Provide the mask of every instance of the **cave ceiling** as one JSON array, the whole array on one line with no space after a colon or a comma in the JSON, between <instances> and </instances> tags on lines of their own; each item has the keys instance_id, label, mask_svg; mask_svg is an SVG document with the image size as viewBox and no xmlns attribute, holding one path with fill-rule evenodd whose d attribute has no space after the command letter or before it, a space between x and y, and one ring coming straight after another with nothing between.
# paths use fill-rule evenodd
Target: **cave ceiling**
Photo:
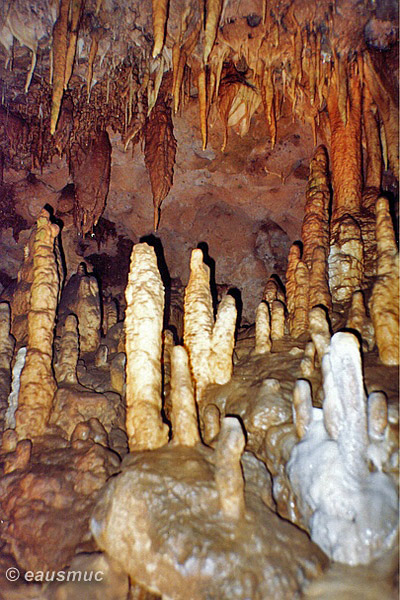
<instances>
[{"instance_id":1,"label":"cave ceiling","mask_svg":"<svg viewBox=\"0 0 400 600\"><path fill-rule=\"evenodd\" d=\"M328 100L334 95L343 127L352 121L355 80L363 97L364 119L362 137L365 186L368 160L366 109L376 123L384 168L379 185L396 196L398 173L398 5L390 0L241 0L135 0L16 0L4 3L0 12L0 139L2 180L0 248L5 257L1 272L3 289L16 275L23 253L24 230L31 226L45 203L64 224L67 262L71 274L83 258L99 269L103 281L118 285L109 273L118 254L121 269L133 243L157 230L172 278L188 281L188 252L203 241L216 262L216 283L242 288L245 303L256 297L271 272L284 277L289 244L300 237L310 159L317 144L324 144L330 152L332 123Z\"/></svg>"}]
</instances>

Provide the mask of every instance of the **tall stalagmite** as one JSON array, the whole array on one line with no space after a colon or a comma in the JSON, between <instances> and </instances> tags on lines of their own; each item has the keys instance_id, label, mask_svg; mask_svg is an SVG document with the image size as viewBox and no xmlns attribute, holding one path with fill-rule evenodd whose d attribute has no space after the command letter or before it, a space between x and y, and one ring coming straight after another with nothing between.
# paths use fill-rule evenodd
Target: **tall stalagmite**
<instances>
[{"instance_id":1,"label":"tall stalagmite","mask_svg":"<svg viewBox=\"0 0 400 600\"><path fill-rule=\"evenodd\" d=\"M290 334L296 338L306 331L308 327L309 295L309 271L307 265L302 260L298 260L296 268L295 275L294 306L293 315L290 324Z\"/></svg>"},{"instance_id":2,"label":"tall stalagmite","mask_svg":"<svg viewBox=\"0 0 400 600\"><path fill-rule=\"evenodd\" d=\"M213 383L224 384L228 382L231 378L233 370L233 362L232 360L235 341L235 331L237 316L236 304L234 298L230 295L226 295L222 300L218 308L217 317L213 329L211 341L211 351L210 355L211 371L211 379Z\"/></svg>"},{"instance_id":3,"label":"tall stalagmite","mask_svg":"<svg viewBox=\"0 0 400 600\"><path fill-rule=\"evenodd\" d=\"M370 311L375 331L376 340L380 358L385 365L399 365L399 257L387 199L382 197L377 201L376 208L377 269L377 280L374 286L370 303Z\"/></svg>"},{"instance_id":4,"label":"tall stalagmite","mask_svg":"<svg viewBox=\"0 0 400 600\"><path fill-rule=\"evenodd\" d=\"M187 446L193 446L201 441L198 428L197 412L190 372L187 352L183 346L176 346L172 349L171 356L171 397L172 409L171 418L173 437L173 442L180 445Z\"/></svg>"},{"instance_id":5,"label":"tall stalagmite","mask_svg":"<svg viewBox=\"0 0 400 600\"><path fill-rule=\"evenodd\" d=\"M127 304L125 320L126 348L126 401L127 405L126 422L130 450L152 449L162 446L168 442L168 428L161 420L161 368L162 334L164 303L164 289L157 265L157 259L153 248L144 243L133 246L128 283L125 294Z\"/></svg>"},{"instance_id":6,"label":"tall stalagmite","mask_svg":"<svg viewBox=\"0 0 400 600\"><path fill-rule=\"evenodd\" d=\"M43 434L50 414L53 398L56 388L52 367L53 347L53 335L59 288L59 279L54 247L55 239L59 232L58 226L50 222L49 214L44 208L40 214L37 222L33 245L33 279L30 292L30 308L28 314L28 341L25 365L21 374L18 407L16 414L16 429L19 439L30 438Z\"/></svg>"},{"instance_id":7,"label":"tall stalagmite","mask_svg":"<svg viewBox=\"0 0 400 600\"><path fill-rule=\"evenodd\" d=\"M213 309L209 282L210 274L209 267L203 263L203 252L199 249L194 249L191 256L189 281L185 291L184 310L184 343L189 355L192 374L195 382L195 393L197 402L201 401L202 393L211 380L210 355L213 324Z\"/></svg>"},{"instance_id":8,"label":"tall stalagmite","mask_svg":"<svg viewBox=\"0 0 400 600\"><path fill-rule=\"evenodd\" d=\"M289 252L288 261L288 265L286 273L286 294L288 315L289 329L291 331L294 313L295 305L295 293L296 287L295 274L297 266L301 258L301 247L298 243L294 243L291 247Z\"/></svg>"},{"instance_id":9,"label":"tall stalagmite","mask_svg":"<svg viewBox=\"0 0 400 600\"><path fill-rule=\"evenodd\" d=\"M11 388L11 365L15 344L15 339L10 333L11 319L9 303L3 302L0 305L0 434L3 430L4 420L6 411L8 406L8 398Z\"/></svg>"}]
</instances>

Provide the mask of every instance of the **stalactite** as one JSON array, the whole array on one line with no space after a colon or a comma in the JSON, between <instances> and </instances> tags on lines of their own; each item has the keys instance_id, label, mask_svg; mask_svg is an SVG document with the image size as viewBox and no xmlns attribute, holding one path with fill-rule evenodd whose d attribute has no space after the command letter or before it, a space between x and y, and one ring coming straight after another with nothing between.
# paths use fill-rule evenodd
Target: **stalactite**
<instances>
[{"instance_id":1,"label":"stalactite","mask_svg":"<svg viewBox=\"0 0 400 600\"><path fill-rule=\"evenodd\" d=\"M4 431L4 423L5 415L8 405L8 399L11 389L11 363L14 351L15 343L14 337L10 335L11 319L10 308L9 304L5 302L1 302L0 305L0 432Z\"/></svg>"},{"instance_id":2,"label":"stalactite","mask_svg":"<svg viewBox=\"0 0 400 600\"><path fill-rule=\"evenodd\" d=\"M56 129L64 88L67 52L68 48L68 17L70 0L60 0L59 15L53 29L53 43L52 47L53 65L53 75L52 98L50 132L53 135Z\"/></svg>"},{"instance_id":3,"label":"stalactite","mask_svg":"<svg viewBox=\"0 0 400 600\"><path fill-rule=\"evenodd\" d=\"M162 50L164 43L165 30L167 19L169 0L152 0L152 14L153 26L154 44L152 54L154 59Z\"/></svg>"},{"instance_id":4,"label":"stalactite","mask_svg":"<svg viewBox=\"0 0 400 600\"><path fill-rule=\"evenodd\" d=\"M200 70L198 77L198 100L199 104L200 126L201 131L202 143L203 150L205 150L207 145L207 107L206 84L206 73L205 68Z\"/></svg>"},{"instance_id":5,"label":"stalactite","mask_svg":"<svg viewBox=\"0 0 400 600\"><path fill-rule=\"evenodd\" d=\"M363 130L365 138L365 143L366 147L365 156L366 163L365 168L365 187L380 189L381 185L382 169L382 155L380 142L378 117L377 112L377 108L374 103L369 90L368 86L363 86Z\"/></svg>"},{"instance_id":6,"label":"stalactite","mask_svg":"<svg viewBox=\"0 0 400 600\"><path fill-rule=\"evenodd\" d=\"M173 436L172 439L173 443L185 446L193 446L200 442L196 405L194 395L194 391L189 366L188 356L184 347L180 346L176 346L172 349L171 356L171 401L172 407L171 416L172 432Z\"/></svg>"},{"instance_id":7,"label":"stalactite","mask_svg":"<svg viewBox=\"0 0 400 600\"><path fill-rule=\"evenodd\" d=\"M217 34L217 30L223 4L223 0L206 0L205 5L206 16L205 25L203 56L203 60L204 64L207 64L209 56L213 47L215 39Z\"/></svg>"},{"instance_id":8,"label":"stalactite","mask_svg":"<svg viewBox=\"0 0 400 600\"><path fill-rule=\"evenodd\" d=\"M309 273L307 265L301 260L299 260L296 267L295 276L294 305L293 316L290 325L290 332L291 336L296 338L306 331L308 327L309 295Z\"/></svg>"},{"instance_id":9,"label":"stalactite","mask_svg":"<svg viewBox=\"0 0 400 600\"><path fill-rule=\"evenodd\" d=\"M75 58L76 48L78 37L79 26L83 5L82 0L70 0L70 11L71 15L69 27L70 33L68 43L68 47L66 55L64 82L64 90L66 90L72 74Z\"/></svg>"},{"instance_id":10,"label":"stalactite","mask_svg":"<svg viewBox=\"0 0 400 600\"><path fill-rule=\"evenodd\" d=\"M199 248L192 251L190 266L190 278L185 291L184 308L184 343L189 355L191 368L196 388L196 399L198 403L201 399L202 393L211 380L210 352L211 348L211 340L213 325L213 309L209 281L210 274L209 267L203 263L203 253Z\"/></svg>"},{"instance_id":11,"label":"stalactite","mask_svg":"<svg viewBox=\"0 0 400 600\"><path fill-rule=\"evenodd\" d=\"M211 366L211 382L219 384L226 384L231 378L233 370L233 363L232 359L235 340L235 330L237 318L237 313L236 304L234 298L228 294L222 300L219 306L215 323L213 329L211 340L210 362Z\"/></svg>"},{"instance_id":12,"label":"stalactite","mask_svg":"<svg viewBox=\"0 0 400 600\"><path fill-rule=\"evenodd\" d=\"M58 226L50 222L48 212L43 209L38 218L33 247L33 280L30 292L30 307L28 315L28 338L27 353L24 367L21 374L18 402L18 408L16 412L16 428L19 439L34 437L43 434L49 418L56 386L52 369L53 347L53 334L59 288L59 279L54 250L54 241L59 232Z\"/></svg>"},{"instance_id":13,"label":"stalactite","mask_svg":"<svg viewBox=\"0 0 400 600\"><path fill-rule=\"evenodd\" d=\"M133 246L126 296L127 306L125 320L126 346L126 401L127 405L126 422L130 450L150 449L162 446L168 442L168 429L161 419L161 370L162 332L164 301L164 288L158 271L156 255L153 248L144 243Z\"/></svg>"},{"instance_id":14,"label":"stalactite","mask_svg":"<svg viewBox=\"0 0 400 600\"><path fill-rule=\"evenodd\" d=\"M226 518L236 521L244 517L245 510L244 489L244 482L241 467L240 460L245 444L245 438L239 420L233 417L227 417L223 419L215 451L215 479L219 497L221 510Z\"/></svg>"},{"instance_id":15,"label":"stalactite","mask_svg":"<svg viewBox=\"0 0 400 600\"><path fill-rule=\"evenodd\" d=\"M387 199L382 197L376 202L376 228L377 250L377 279L374 285L370 302L370 311L375 331L376 340L381 361L386 365L399 365L399 258Z\"/></svg>"},{"instance_id":16,"label":"stalactite","mask_svg":"<svg viewBox=\"0 0 400 600\"><path fill-rule=\"evenodd\" d=\"M270 323L270 314L269 307L268 303L262 301L258 306L256 312L255 335L255 354L263 354L267 353L271 351L271 339L270 332L271 328Z\"/></svg>"}]
</instances>

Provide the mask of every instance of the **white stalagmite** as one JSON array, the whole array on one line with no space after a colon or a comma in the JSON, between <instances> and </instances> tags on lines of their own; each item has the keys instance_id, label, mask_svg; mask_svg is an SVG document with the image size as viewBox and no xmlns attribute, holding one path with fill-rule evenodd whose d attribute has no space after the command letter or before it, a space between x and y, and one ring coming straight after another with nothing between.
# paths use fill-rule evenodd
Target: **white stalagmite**
<instances>
[{"instance_id":1,"label":"white stalagmite","mask_svg":"<svg viewBox=\"0 0 400 600\"><path fill-rule=\"evenodd\" d=\"M281 339L284 335L285 331L285 307L283 303L279 300L275 300L272 304L271 315L271 337L272 341Z\"/></svg>"},{"instance_id":2,"label":"white stalagmite","mask_svg":"<svg viewBox=\"0 0 400 600\"><path fill-rule=\"evenodd\" d=\"M312 413L313 409L311 395L311 388L310 383L306 380L300 380L302 379L296 381L295 387L293 393L293 415L296 428L296 432L299 438L302 439L306 433L312 421Z\"/></svg>"},{"instance_id":3,"label":"white stalagmite","mask_svg":"<svg viewBox=\"0 0 400 600\"><path fill-rule=\"evenodd\" d=\"M188 446L193 446L200 442L196 405L194 395L193 385L191 379L187 352L183 346L176 346L172 348L171 357L171 399L172 407L171 418L173 442L179 445Z\"/></svg>"},{"instance_id":4,"label":"white stalagmite","mask_svg":"<svg viewBox=\"0 0 400 600\"><path fill-rule=\"evenodd\" d=\"M211 343L210 363L211 365L211 382L219 384L225 384L231 379L233 368L233 363L232 359L235 340L235 329L237 317L237 312L235 300L231 295L226 295L222 300L219 306L216 321L213 328Z\"/></svg>"},{"instance_id":5,"label":"white stalagmite","mask_svg":"<svg viewBox=\"0 0 400 600\"><path fill-rule=\"evenodd\" d=\"M125 295L127 304L125 319L126 353L126 399L127 405L126 422L130 451L159 448L168 442L168 428L161 420L161 366L162 332L164 305L164 289L157 265L157 261L154 249L145 243L134 245L132 250L129 276Z\"/></svg>"},{"instance_id":6,"label":"white stalagmite","mask_svg":"<svg viewBox=\"0 0 400 600\"><path fill-rule=\"evenodd\" d=\"M221 428L215 450L215 464L216 468L215 475L216 484L219 496L221 509L223 513L228 519L237 520L244 517L245 510L244 489L244 482L240 460L245 446L245 439L241 425L238 419L234 417L225 417L222 422Z\"/></svg>"},{"instance_id":7,"label":"white stalagmite","mask_svg":"<svg viewBox=\"0 0 400 600\"><path fill-rule=\"evenodd\" d=\"M263 354L271 351L271 337L270 332L271 328L269 307L267 303L263 301L258 306L256 312L255 335L255 354Z\"/></svg>"},{"instance_id":8,"label":"white stalagmite","mask_svg":"<svg viewBox=\"0 0 400 600\"><path fill-rule=\"evenodd\" d=\"M210 274L209 267L203 263L203 254L201 249L193 249L190 264L190 278L185 291L184 308L184 343L189 355L191 369L195 384L195 393L196 401L200 403L205 387L211 382L211 368L210 361L212 332L213 328L213 309L209 281Z\"/></svg>"},{"instance_id":9,"label":"white stalagmite","mask_svg":"<svg viewBox=\"0 0 400 600\"><path fill-rule=\"evenodd\" d=\"M15 429L16 424L15 419L15 413L18 407L18 400L20 385L20 374L25 364L25 360L27 351L27 347L22 347L18 351L12 372L12 380L11 391L8 400L8 407L5 416L5 430L10 429Z\"/></svg>"},{"instance_id":10,"label":"white stalagmite","mask_svg":"<svg viewBox=\"0 0 400 600\"><path fill-rule=\"evenodd\" d=\"M8 403L8 399L11 389L11 363L13 356L15 344L15 339L10 333L11 322L10 305L6 302L1 302L0 305L0 431L3 430L3 422Z\"/></svg>"},{"instance_id":11,"label":"white stalagmite","mask_svg":"<svg viewBox=\"0 0 400 600\"><path fill-rule=\"evenodd\" d=\"M385 553L395 542L398 526L398 499L395 483L385 472L369 471L368 460L377 451L375 438L382 438L386 421L382 397L372 397L369 408L370 418L369 430L372 440L368 436L366 396L364 390L358 339L351 333L338 332L332 338L330 346L323 359L323 382L324 396L323 409L312 408L312 420L300 442L294 447L286 469L304 521L310 529L312 540L317 543L332 560L352 565L366 564Z\"/></svg>"}]
</instances>

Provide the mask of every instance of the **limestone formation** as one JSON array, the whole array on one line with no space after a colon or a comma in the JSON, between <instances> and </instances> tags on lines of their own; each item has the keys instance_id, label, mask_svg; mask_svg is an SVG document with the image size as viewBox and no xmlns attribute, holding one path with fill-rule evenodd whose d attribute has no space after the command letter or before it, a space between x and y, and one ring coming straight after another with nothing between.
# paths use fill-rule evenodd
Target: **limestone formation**
<instances>
[{"instance_id":1,"label":"limestone formation","mask_svg":"<svg viewBox=\"0 0 400 600\"><path fill-rule=\"evenodd\" d=\"M383 439L388 422L388 409L386 395L382 392L377 391L371 393L368 397L368 402L367 406L368 412L368 433L370 440L379 441Z\"/></svg>"},{"instance_id":2,"label":"limestone formation","mask_svg":"<svg viewBox=\"0 0 400 600\"><path fill-rule=\"evenodd\" d=\"M322 247L327 252L329 245L329 209L330 197L328 167L328 158L325 146L318 146L310 163L310 172L306 194L305 215L303 220L301 236L303 244L303 252L302 259L307 265L310 270L312 266L314 252L317 247Z\"/></svg>"},{"instance_id":3,"label":"limestone formation","mask_svg":"<svg viewBox=\"0 0 400 600\"><path fill-rule=\"evenodd\" d=\"M112 298L107 298L103 305L103 332L105 337L108 331L115 325L117 324L118 320L118 306L116 300Z\"/></svg>"},{"instance_id":4,"label":"limestone formation","mask_svg":"<svg viewBox=\"0 0 400 600\"><path fill-rule=\"evenodd\" d=\"M103 344L101 344L97 349L95 355L95 366L98 368L102 368L107 367L108 358L109 354L109 349L107 345Z\"/></svg>"},{"instance_id":5,"label":"limestone formation","mask_svg":"<svg viewBox=\"0 0 400 600\"><path fill-rule=\"evenodd\" d=\"M382 197L377 201L376 208L377 269L377 279L374 285L370 302L370 311L375 331L376 341L381 361L386 365L399 365L399 258L387 199Z\"/></svg>"},{"instance_id":6,"label":"limestone formation","mask_svg":"<svg viewBox=\"0 0 400 600\"><path fill-rule=\"evenodd\" d=\"M281 339L285 333L285 307L283 303L279 300L275 300L272 304L271 313L271 331L270 336L273 341Z\"/></svg>"},{"instance_id":7,"label":"limestone formation","mask_svg":"<svg viewBox=\"0 0 400 600\"><path fill-rule=\"evenodd\" d=\"M237 317L236 303L233 297L228 294L222 300L219 305L216 320L213 328L211 340L210 362L211 368L211 382L219 384L224 384L228 382L232 376L233 366L232 358L235 341L235 332Z\"/></svg>"},{"instance_id":8,"label":"limestone formation","mask_svg":"<svg viewBox=\"0 0 400 600\"><path fill-rule=\"evenodd\" d=\"M309 304L310 308L319 305L323 305L330 311L332 307L332 301L328 281L328 273L327 254L325 248L321 246L316 246L313 251L310 270L309 293Z\"/></svg>"},{"instance_id":9,"label":"limestone formation","mask_svg":"<svg viewBox=\"0 0 400 600\"><path fill-rule=\"evenodd\" d=\"M11 389L11 365L15 344L15 339L10 333L11 322L10 307L8 303L2 302L0 305L0 432L4 431L4 423L5 415L8 405L8 399Z\"/></svg>"},{"instance_id":10,"label":"limestone formation","mask_svg":"<svg viewBox=\"0 0 400 600\"><path fill-rule=\"evenodd\" d=\"M307 378L311 376L314 371L315 367L315 359L316 349L314 344L315 343L311 341L306 344L304 351L304 355L301 361L300 366L301 372L303 377ZM311 328L311 322L310 325Z\"/></svg>"},{"instance_id":11,"label":"limestone formation","mask_svg":"<svg viewBox=\"0 0 400 600\"><path fill-rule=\"evenodd\" d=\"M20 386L20 378L21 372L25 364L27 348L23 347L18 350L12 372L12 378L11 391L8 398L8 405L5 416L5 429L15 429L16 424L15 419L15 414L18 407L18 401Z\"/></svg>"},{"instance_id":12,"label":"limestone formation","mask_svg":"<svg viewBox=\"0 0 400 600\"><path fill-rule=\"evenodd\" d=\"M163 331L163 348L162 355L163 377L163 406L166 417L170 420L171 408L172 410L171 401L171 355L174 344L174 337L172 331L167 329Z\"/></svg>"},{"instance_id":13,"label":"limestone formation","mask_svg":"<svg viewBox=\"0 0 400 600\"><path fill-rule=\"evenodd\" d=\"M262 300L266 302L270 305L271 305L273 301L277 299L278 289L278 285L275 279L270 277L265 287L263 292L263 296Z\"/></svg>"},{"instance_id":14,"label":"limestone formation","mask_svg":"<svg viewBox=\"0 0 400 600\"><path fill-rule=\"evenodd\" d=\"M353 293L351 305L349 309L346 327L357 331L360 335L362 340L366 345L368 350L372 350L375 343L374 329L370 319L367 317L363 294L360 290Z\"/></svg>"},{"instance_id":15,"label":"limestone formation","mask_svg":"<svg viewBox=\"0 0 400 600\"><path fill-rule=\"evenodd\" d=\"M215 450L215 463L216 467L215 478L221 509L225 517L236 521L244 517L245 511L244 488L244 483L240 461L245 445L245 439L242 428L239 421L233 417L227 417L222 420L221 428Z\"/></svg>"},{"instance_id":16,"label":"limestone formation","mask_svg":"<svg viewBox=\"0 0 400 600\"><path fill-rule=\"evenodd\" d=\"M326 313L324 309L320 307L315 307L309 312L310 332L320 363L322 362L322 359L328 349L331 340L329 325Z\"/></svg>"},{"instance_id":17,"label":"limestone formation","mask_svg":"<svg viewBox=\"0 0 400 600\"><path fill-rule=\"evenodd\" d=\"M15 338L18 349L27 344L28 330L28 323L26 317L29 311L30 301L30 290L33 279L33 248L37 226L36 224L32 229L27 243L24 248L24 259L17 276L17 285L12 298L11 305L11 333Z\"/></svg>"},{"instance_id":18,"label":"limestone formation","mask_svg":"<svg viewBox=\"0 0 400 600\"><path fill-rule=\"evenodd\" d=\"M185 291L184 308L184 344L188 351L191 368L195 384L196 401L200 402L205 388L211 382L211 367L210 362L211 340L213 325L213 314L212 301L209 284L210 275L208 266L203 263L203 253L199 248L192 251L190 266L190 278Z\"/></svg>"},{"instance_id":19,"label":"limestone formation","mask_svg":"<svg viewBox=\"0 0 400 600\"><path fill-rule=\"evenodd\" d=\"M299 438L302 439L306 433L312 421L312 414L313 406L312 408L311 388L308 381L299 379L296 383L293 393L293 417L296 427L296 432Z\"/></svg>"},{"instance_id":20,"label":"limestone formation","mask_svg":"<svg viewBox=\"0 0 400 600\"><path fill-rule=\"evenodd\" d=\"M80 353L94 352L97 350L100 340L101 314L100 298L98 284L96 278L92 275L87 274L85 266L81 265L78 271L80 278L78 293L75 312L78 318L80 349Z\"/></svg>"},{"instance_id":21,"label":"limestone formation","mask_svg":"<svg viewBox=\"0 0 400 600\"><path fill-rule=\"evenodd\" d=\"M298 264L301 258L301 249L298 243L296 243L291 246L289 253L288 260L288 267L286 273L286 294L288 315L289 325L289 330L291 330L292 326L293 317L295 308L295 294L296 286L295 275Z\"/></svg>"},{"instance_id":22,"label":"limestone formation","mask_svg":"<svg viewBox=\"0 0 400 600\"><path fill-rule=\"evenodd\" d=\"M213 404L207 404L204 410L202 415L203 423L204 427L203 438L204 443L208 445L212 445L215 441L220 431L221 425L220 421L221 419L221 415L219 410L217 406Z\"/></svg>"},{"instance_id":23,"label":"limestone formation","mask_svg":"<svg viewBox=\"0 0 400 600\"><path fill-rule=\"evenodd\" d=\"M328 260L329 266L329 288L334 302L343 303L347 302L351 299L353 292L361 288L364 274L364 254L363 245L360 227L356 220L347 213L336 222L336 228L331 240L331 246Z\"/></svg>"},{"instance_id":24,"label":"limestone formation","mask_svg":"<svg viewBox=\"0 0 400 600\"><path fill-rule=\"evenodd\" d=\"M126 356L124 352L118 352L113 358L110 363L110 377L111 381L112 389L116 392L121 396L125 396L125 383L126 377L125 372L126 360Z\"/></svg>"},{"instance_id":25,"label":"limestone formation","mask_svg":"<svg viewBox=\"0 0 400 600\"><path fill-rule=\"evenodd\" d=\"M157 259L153 248L144 243L134 245L132 252L129 277L125 295L127 304L125 319L126 351L126 397L127 409L126 422L130 450L158 448L168 442L168 428L161 420L161 368L162 334L164 303L164 289L157 265Z\"/></svg>"},{"instance_id":26,"label":"limestone formation","mask_svg":"<svg viewBox=\"0 0 400 600\"><path fill-rule=\"evenodd\" d=\"M28 322L28 343L25 364L20 377L20 388L18 400L18 408L16 412L16 429L20 440L26 438L31 439L36 436L43 434L49 418L56 386L52 368L53 348L53 334L59 288L59 282L57 266L54 251L54 241L59 231L58 226L51 223L47 211L43 209L37 221L37 227L33 247L33 279L30 292L30 308L27 316Z\"/></svg>"},{"instance_id":27,"label":"limestone formation","mask_svg":"<svg viewBox=\"0 0 400 600\"><path fill-rule=\"evenodd\" d=\"M60 342L60 348L57 354L57 360L54 366L54 368L56 379L58 385L69 384L73 385L78 383L76 371L79 355L78 324L76 316L71 314L66 317L64 324L63 331Z\"/></svg>"},{"instance_id":28,"label":"limestone formation","mask_svg":"<svg viewBox=\"0 0 400 600\"><path fill-rule=\"evenodd\" d=\"M309 271L307 265L302 260L298 260L294 276L295 285L294 294L294 305L291 322L290 323L290 332L291 336L296 338L306 331L308 327L309 295Z\"/></svg>"},{"instance_id":29,"label":"limestone formation","mask_svg":"<svg viewBox=\"0 0 400 600\"><path fill-rule=\"evenodd\" d=\"M180 346L176 346L172 349L171 356L171 401L172 407L171 418L173 441L174 443L185 446L193 446L200 442L200 438L198 426L197 412L190 372L187 353L184 347Z\"/></svg>"},{"instance_id":30,"label":"limestone formation","mask_svg":"<svg viewBox=\"0 0 400 600\"><path fill-rule=\"evenodd\" d=\"M271 321L269 307L267 303L263 301L259 305L256 312L255 337L255 354L264 354L271 351L271 339L270 332L271 328L270 319Z\"/></svg>"},{"instance_id":31,"label":"limestone formation","mask_svg":"<svg viewBox=\"0 0 400 600\"><path fill-rule=\"evenodd\" d=\"M367 429L380 436L386 421L380 398L371 400L370 418L371 426L367 425L367 410L358 340L352 334L339 332L332 337L330 347L323 360L323 376L324 398L323 409L313 409L313 418L303 438L293 449L287 470L303 516L311 531L311 538L334 560L352 565L369 563L375 558L384 554L395 542L398 523L397 510L398 500L394 482L387 474L379 471L370 471L368 467L370 441Z\"/></svg>"}]
</instances>

